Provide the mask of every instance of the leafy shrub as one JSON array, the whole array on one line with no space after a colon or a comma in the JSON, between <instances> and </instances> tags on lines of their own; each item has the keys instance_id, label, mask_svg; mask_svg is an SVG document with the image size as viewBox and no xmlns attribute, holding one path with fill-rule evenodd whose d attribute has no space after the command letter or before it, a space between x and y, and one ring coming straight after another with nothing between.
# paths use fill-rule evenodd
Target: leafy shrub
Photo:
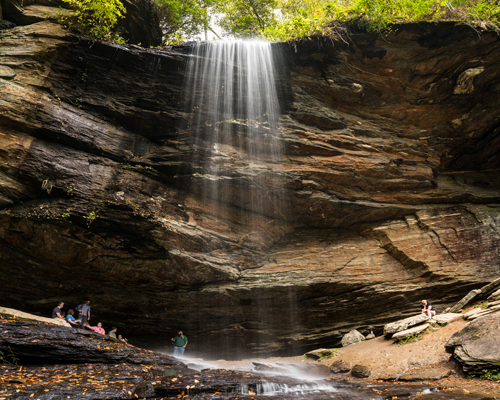
<instances>
[{"instance_id":1,"label":"leafy shrub","mask_svg":"<svg viewBox=\"0 0 500 400\"><path fill-rule=\"evenodd\" d=\"M482 379L496 381L500 381L500 370L498 369L494 369L496 370L483 370L483 374L484 373L481 377Z\"/></svg>"},{"instance_id":2,"label":"leafy shrub","mask_svg":"<svg viewBox=\"0 0 500 400\"><path fill-rule=\"evenodd\" d=\"M80 32L82 35L92 39L122 43L126 41L116 32L116 24L126 11L122 3L118 0L62 0L66 3L75 11L69 16L60 16L61 21L72 30Z\"/></svg>"}]
</instances>

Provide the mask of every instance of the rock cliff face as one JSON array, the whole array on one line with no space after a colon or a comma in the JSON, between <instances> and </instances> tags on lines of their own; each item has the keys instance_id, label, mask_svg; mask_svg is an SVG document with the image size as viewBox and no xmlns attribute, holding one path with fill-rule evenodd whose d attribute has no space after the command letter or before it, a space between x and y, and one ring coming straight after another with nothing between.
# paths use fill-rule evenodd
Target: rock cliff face
<instances>
[{"instance_id":1,"label":"rock cliff face","mask_svg":"<svg viewBox=\"0 0 500 400\"><path fill-rule=\"evenodd\" d=\"M440 311L471 290L499 276L500 185L499 80L500 38L495 34L477 35L471 28L450 24L402 26L386 38L370 34L353 34L349 44L315 39L295 45L274 45L276 57L285 62L277 77L281 90L280 140L285 151L282 162L252 162L231 143L219 144L223 199L204 198L200 190L214 178L204 173L204 155L211 154L211 142L194 143L183 87L189 47L153 50L91 42L71 36L58 25L45 21L0 32L0 258L2 305L47 314L58 299L72 306L85 297L92 298L94 321L116 326L136 343L165 346L176 329L183 329L190 340L191 354L236 357L248 354L291 353L339 344L343 334L351 330L381 332L384 324L417 312L420 299L429 298ZM269 191L279 202L269 201L258 216L252 208L252 184Z\"/></svg>"}]
</instances>

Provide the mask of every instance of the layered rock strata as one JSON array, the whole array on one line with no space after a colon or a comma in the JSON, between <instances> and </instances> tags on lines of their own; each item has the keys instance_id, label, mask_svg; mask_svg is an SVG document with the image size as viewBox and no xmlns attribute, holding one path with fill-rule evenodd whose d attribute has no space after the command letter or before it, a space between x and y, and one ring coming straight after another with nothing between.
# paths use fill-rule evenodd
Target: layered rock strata
<instances>
[{"instance_id":1,"label":"layered rock strata","mask_svg":"<svg viewBox=\"0 0 500 400\"><path fill-rule=\"evenodd\" d=\"M208 137L196 142L188 121L193 110L186 110L182 83L189 57L189 46L151 50L93 42L71 36L58 25L45 21L0 32L0 240L2 305L47 314L57 300L76 305L83 297L91 297L96 319L117 327L133 340L165 347L176 329L183 329L190 341L190 352L219 357L292 352L338 345L343 335L353 329L380 334L385 323L416 313L422 298L431 300L439 312L473 290L500 276L499 257L500 200L498 94L500 86L500 38L494 34L477 35L471 28L450 24L401 26L387 38L365 33L353 34L348 45L320 38L292 45L274 45L276 59L284 62L277 72L282 113L278 135L285 157L277 164L264 158L255 162L231 143L218 143L220 176L215 178L204 169L213 147ZM267 191L272 195L258 215L247 198ZM224 189L222 198L207 198L202 191L216 178ZM222 121L237 130L245 121Z\"/></svg>"}]
</instances>

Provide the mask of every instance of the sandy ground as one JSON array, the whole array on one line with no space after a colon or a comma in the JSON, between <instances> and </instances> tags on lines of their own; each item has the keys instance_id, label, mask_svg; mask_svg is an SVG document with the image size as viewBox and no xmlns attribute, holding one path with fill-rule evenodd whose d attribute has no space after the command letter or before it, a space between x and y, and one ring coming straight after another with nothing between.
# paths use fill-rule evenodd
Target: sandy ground
<instances>
[{"instance_id":1,"label":"sandy ground","mask_svg":"<svg viewBox=\"0 0 500 400\"><path fill-rule=\"evenodd\" d=\"M460 320L443 327L436 327L430 332L424 334L421 340L403 345L399 345L390 340L380 337L340 349L335 358L318 362L307 359L301 356L281 358L276 357L265 359L253 359L237 361L219 361L212 363L219 368L238 369L253 369L252 361L257 361L265 363L302 363L323 364L329 366L335 361L342 360L354 365L358 364L369 367L373 373L366 381L378 381L382 379L399 375L421 373L429 374L440 372L451 371L450 376L443 379L423 382L443 389L453 391L462 391L466 393L486 394L491 398L500 399L500 382L487 381L477 378L472 378L464 374L459 363L455 361L451 355L445 352L444 345L453 334L466 326L468 322ZM335 375L334 379L338 378L357 381L347 373ZM399 382L404 385L408 383Z\"/></svg>"}]
</instances>

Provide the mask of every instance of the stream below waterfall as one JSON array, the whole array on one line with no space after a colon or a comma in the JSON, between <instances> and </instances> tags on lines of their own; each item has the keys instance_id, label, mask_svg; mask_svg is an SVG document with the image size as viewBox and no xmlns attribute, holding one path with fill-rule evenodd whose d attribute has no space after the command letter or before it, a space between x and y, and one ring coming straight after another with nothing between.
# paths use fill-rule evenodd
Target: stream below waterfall
<instances>
[{"instance_id":1,"label":"stream below waterfall","mask_svg":"<svg viewBox=\"0 0 500 400\"><path fill-rule=\"evenodd\" d=\"M402 382L392 382L352 380L345 376L339 376L332 378L327 367L316 364L286 364L278 362L269 362L265 363L260 360L246 360L237 367L238 371L222 368L228 363L224 360L209 362L194 360L188 361L188 366L205 374L220 374L219 377L230 376L234 373L240 373L245 378L239 383L232 382L226 386L219 381L221 392L209 395L199 394L191 398L206 399L317 399L357 399L361 400L376 399L456 399L493 399L491 397L441 388L437 385ZM248 380L251 376L259 376L259 382Z\"/></svg>"}]
</instances>

